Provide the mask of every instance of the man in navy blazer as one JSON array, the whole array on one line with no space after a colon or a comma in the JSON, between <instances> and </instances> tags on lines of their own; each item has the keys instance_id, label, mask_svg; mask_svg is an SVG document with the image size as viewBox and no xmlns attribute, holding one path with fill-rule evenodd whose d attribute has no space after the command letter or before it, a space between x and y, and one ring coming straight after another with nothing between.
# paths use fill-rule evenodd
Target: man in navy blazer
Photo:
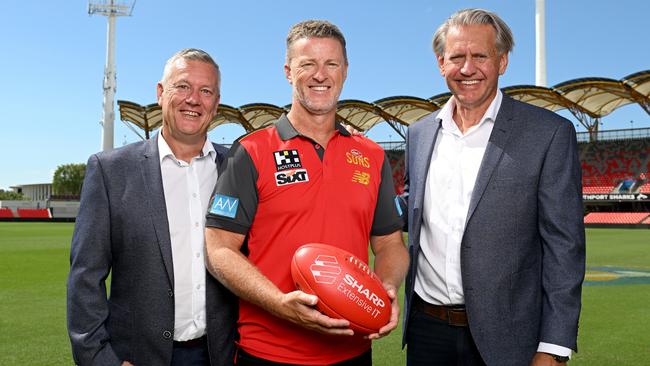
<instances>
[{"instance_id":1,"label":"man in navy blazer","mask_svg":"<svg viewBox=\"0 0 650 366\"><path fill-rule=\"evenodd\" d=\"M505 72L514 42L509 28L496 14L478 9L466 9L453 14L435 33L433 44L441 73L453 95L443 108L412 125L408 131L406 153L406 192L408 211L409 250L411 259L405 290L404 338L408 365L562 365L577 348L576 344L585 262L585 250L580 168L575 131L569 121L549 111L513 100L498 89L498 77Z\"/></svg>"},{"instance_id":2,"label":"man in navy blazer","mask_svg":"<svg viewBox=\"0 0 650 366\"><path fill-rule=\"evenodd\" d=\"M159 134L150 140L131 144L121 148L92 155L88 161L71 248L71 266L68 280L67 307L68 330L75 362L81 365L227 365L233 364L237 303L235 297L206 272L203 255L205 211L226 149L207 140L207 129L218 108L220 76L218 66L208 54L198 49L184 49L167 60L162 80L157 84L158 102L162 106L163 125ZM110 290L107 295L106 279L110 275Z\"/></svg>"}]
</instances>

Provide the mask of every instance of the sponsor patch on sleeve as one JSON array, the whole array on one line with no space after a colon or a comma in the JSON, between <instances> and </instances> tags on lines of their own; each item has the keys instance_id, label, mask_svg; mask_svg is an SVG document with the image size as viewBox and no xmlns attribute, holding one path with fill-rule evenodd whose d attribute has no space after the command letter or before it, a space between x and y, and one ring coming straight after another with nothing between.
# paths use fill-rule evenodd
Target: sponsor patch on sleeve
<instances>
[{"instance_id":1,"label":"sponsor patch on sleeve","mask_svg":"<svg viewBox=\"0 0 650 366\"><path fill-rule=\"evenodd\" d=\"M231 218L235 218L239 201L239 199L232 197L226 195L216 194L213 198L210 206L209 213L212 214Z\"/></svg>"}]
</instances>

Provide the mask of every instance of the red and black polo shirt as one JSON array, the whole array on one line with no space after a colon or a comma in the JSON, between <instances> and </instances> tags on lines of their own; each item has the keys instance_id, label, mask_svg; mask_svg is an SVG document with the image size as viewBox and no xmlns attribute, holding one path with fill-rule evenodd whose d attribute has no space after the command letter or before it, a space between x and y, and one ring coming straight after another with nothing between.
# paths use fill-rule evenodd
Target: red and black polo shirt
<instances>
[{"instance_id":1,"label":"red and black polo shirt","mask_svg":"<svg viewBox=\"0 0 650 366\"><path fill-rule=\"evenodd\" d=\"M340 247L368 262L368 243L371 235L386 235L401 229L403 224L395 202L395 195L390 166L380 146L365 137L353 136L337 123L335 133L325 147L298 133L284 114L275 125L252 132L235 142L223 164L207 217L206 225L247 235L244 251L252 263L284 293L296 290L290 273L290 261L296 249L307 243L323 243ZM370 347L370 342L358 336L347 338L327 336L304 329L273 316L261 309L244 301L240 301L239 331L241 348L254 356L277 362L307 364L326 364L339 362L360 355Z\"/></svg>"}]
</instances>

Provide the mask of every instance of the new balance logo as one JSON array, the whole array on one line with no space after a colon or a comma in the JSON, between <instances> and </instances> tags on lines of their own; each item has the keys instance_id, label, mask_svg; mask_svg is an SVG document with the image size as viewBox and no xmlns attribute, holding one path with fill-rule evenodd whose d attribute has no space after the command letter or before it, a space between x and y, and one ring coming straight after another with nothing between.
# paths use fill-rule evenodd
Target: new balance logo
<instances>
[{"instance_id":1,"label":"new balance logo","mask_svg":"<svg viewBox=\"0 0 650 366\"><path fill-rule=\"evenodd\" d=\"M309 267L316 283L328 284L332 284L336 281L337 277L341 272L340 264L339 265L335 256L325 255L320 255L314 260L314 263Z\"/></svg>"}]
</instances>

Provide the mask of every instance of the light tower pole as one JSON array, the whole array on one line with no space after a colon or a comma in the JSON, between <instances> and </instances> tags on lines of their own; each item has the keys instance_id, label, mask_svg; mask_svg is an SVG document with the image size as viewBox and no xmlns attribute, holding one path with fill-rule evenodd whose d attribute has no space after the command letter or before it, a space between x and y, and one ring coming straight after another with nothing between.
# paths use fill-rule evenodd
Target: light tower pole
<instances>
[{"instance_id":1,"label":"light tower pole","mask_svg":"<svg viewBox=\"0 0 650 366\"><path fill-rule=\"evenodd\" d=\"M102 151L111 150L114 146L114 120L115 116L114 109L114 99L116 88L115 59L115 20L117 16L130 16L135 4L135 0L130 5L125 3L119 3L113 0L107 0L93 3L89 2L88 7L88 15L98 14L108 17L107 42L106 62L105 66L103 84L103 115L100 123L102 126Z\"/></svg>"},{"instance_id":2,"label":"light tower pole","mask_svg":"<svg viewBox=\"0 0 650 366\"><path fill-rule=\"evenodd\" d=\"M546 87L547 85L546 62L545 33L545 0L535 0L536 6L535 14L536 36L536 85Z\"/></svg>"}]
</instances>

